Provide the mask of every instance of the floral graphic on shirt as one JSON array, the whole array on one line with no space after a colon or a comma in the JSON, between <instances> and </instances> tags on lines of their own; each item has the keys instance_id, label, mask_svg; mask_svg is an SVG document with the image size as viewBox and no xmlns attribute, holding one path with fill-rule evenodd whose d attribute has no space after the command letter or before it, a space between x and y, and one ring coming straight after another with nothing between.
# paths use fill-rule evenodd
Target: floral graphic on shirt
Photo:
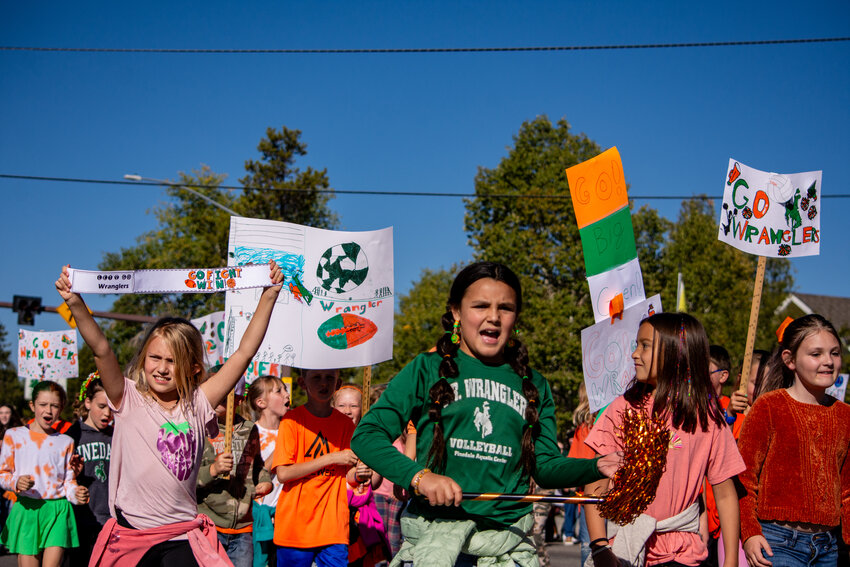
<instances>
[{"instance_id":1,"label":"floral graphic on shirt","mask_svg":"<svg viewBox=\"0 0 850 567\"><path fill-rule=\"evenodd\" d=\"M158 432L157 447L160 452L162 463L181 481L187 480L193 470L196 435L194 431L187 422L176 424L169 422L160 427Z\"/></svg>"},{"instance_id":2,"label":"floral graphic on shirt","mask_svg":"<svg viewBox=\"0 0 850 567\"><path fill-rule=\"evenodd\" d=\"M481 433L482 439L487 437L493 430L492 424L490 419L489 402L484 401L481 409L475 407L474 416L474 424L477 430Z\"/></svg>"}]
</instances>

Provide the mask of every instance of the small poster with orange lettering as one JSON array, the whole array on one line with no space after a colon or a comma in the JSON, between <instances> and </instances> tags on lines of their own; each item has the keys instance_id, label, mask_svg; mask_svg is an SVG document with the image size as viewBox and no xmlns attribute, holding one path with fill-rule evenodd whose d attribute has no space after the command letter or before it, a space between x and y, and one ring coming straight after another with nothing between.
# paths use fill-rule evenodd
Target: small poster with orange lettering
<instances>
[{"instance_id":1,"label":"small poster with orange lettering","mask_svg":"<svg viewBox=\"0 0 850 567\"><path fill-rule=\"evenodd\" d=\"M730 159L725 180L725 187L719 222L718 239L746 253L765 257L788 258L819 254L820 230L820 221L822 206L821 171L786 174L766 172L749 167L734 159Z\"/></svg>"},{"instance_id":2,"label":"small poster with orange lettering","mask_svg":"<svg viewBox=\"0 0 850 567\"><path fill-rule=\"evenodd\" d=\"M76 330L47 332L43 331L29 331L21 329L18 333L18 377L24 380L25 392L25 398L30 399L33 385L41 381L46 380L54 381L65 387L67 378L76 378L79 373Z\"/></svg>"}]
</instances>

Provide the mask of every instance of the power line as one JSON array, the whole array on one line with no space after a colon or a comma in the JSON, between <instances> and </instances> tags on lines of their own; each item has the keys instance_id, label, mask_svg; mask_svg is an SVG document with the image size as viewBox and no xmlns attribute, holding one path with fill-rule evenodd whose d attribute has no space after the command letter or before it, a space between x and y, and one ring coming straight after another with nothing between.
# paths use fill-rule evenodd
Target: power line
<instances>
[{"instance_id":1,"label":"power line","mask_svg":"<svg viewBox=\"0 0 850 567\"><path fill-rule=\"evenodd\" d=\"M657 49L747 46L784 45L841 42L850 41L850 37L832 37L830 38L812 38L700 42L636 44L584 45L564 46L473 47L445 48L393 48L309 49L194 49L172 48L93 48L71 47L17 46L0 46L0 51L57 52L92 53L138 53L161 54L345 54L409 54L538 52L615 50Z\"/></svg>"},{"instance_id":2,"label":"power line","mask_svg":"<svg viewBox=\"0 0 850 567\"><path fill-rule=\"evenodd\" d=\"M528 194L492 193L488 194L398 191L319 189L296 189L249 186L219 185L215 186L174 182L167 184L156 182L95 179L20 175L8 174L0 174L0 179L13 179L31 181L61 182L78 183L164 187L162 186L187 187L195 189L208 189L213 188L229 190L243 190L301 192L311 192L333 194L373 196L432 197L471 198L503 198L512 199L520 197L525 198L550 199L558 200L571 198L570 195L533 193ZM690 199L705 200L719 199L721 197L702 195L629 195L630 200L686 200ZM850 194L824 194L819 198L826 199L839 199L850 198Z\"/></svg>"}]
</instances>

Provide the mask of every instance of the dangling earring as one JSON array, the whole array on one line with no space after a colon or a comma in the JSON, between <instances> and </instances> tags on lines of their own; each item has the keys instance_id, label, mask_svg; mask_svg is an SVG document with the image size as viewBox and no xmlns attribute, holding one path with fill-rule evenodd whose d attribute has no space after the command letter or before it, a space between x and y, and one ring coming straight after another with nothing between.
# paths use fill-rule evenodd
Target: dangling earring
<instances>
[{"instance_id":1,"label":"dangling earring","mask_svg":"<svg viewBox=\"0 0 850 567\"><path fill-rule=\"evenodd\" d=\"M458 344L460 340L459 332L459 327L460 323L458 319L455 319L453 324L452 333L450 339L453 344Z\"/></svg>"},{"instance_id":2,"label":"dangling earring","mask_svg":"<svg viewBox=\"0 0 850 567\"><path fill-rule=\"evenodd\" d=\"M511 348L515 347L519 336L519 330L518 328L514 328L513 332L513 336L509 337L507 344L508 347Z\"/></svg>"}]
</instances>

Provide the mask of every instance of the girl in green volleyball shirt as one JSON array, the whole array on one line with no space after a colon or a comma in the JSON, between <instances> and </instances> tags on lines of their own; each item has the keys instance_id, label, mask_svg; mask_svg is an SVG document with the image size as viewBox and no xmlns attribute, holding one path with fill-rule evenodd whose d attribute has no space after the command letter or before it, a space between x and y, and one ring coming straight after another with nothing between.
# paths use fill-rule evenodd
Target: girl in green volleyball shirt
<instances>
[{"instance_id":1,"label":"girl in green volleyball shirt","mask_svg":"<svg viewBox=\"0 0 850 567\"><path fill-rule=\"evenodd\" d=\"M410 563L421 565L471 565L481 556L504 564L537 565L535 546L526 536L532 524L531 504L505 501L462 501L462 492L528 493L531 477L544 488L583 485L613 474L620 461L618 455L588 460L563 458L557 446L555 408L548 381L529 367L527 349L515 336L514 330L522 302L520 282L512 270L498 263L480 262L465 267L453 282L442 324L446 332L437 343L436 352L419 355L394 378L376 405L363 417L352 439L352 450L369 466L398 485L409 487L415 495L401 525L406 542L392 564ZM410 419L416 425L418 436L416 462L391 447Z\"/></svg>"}]
</instances>

